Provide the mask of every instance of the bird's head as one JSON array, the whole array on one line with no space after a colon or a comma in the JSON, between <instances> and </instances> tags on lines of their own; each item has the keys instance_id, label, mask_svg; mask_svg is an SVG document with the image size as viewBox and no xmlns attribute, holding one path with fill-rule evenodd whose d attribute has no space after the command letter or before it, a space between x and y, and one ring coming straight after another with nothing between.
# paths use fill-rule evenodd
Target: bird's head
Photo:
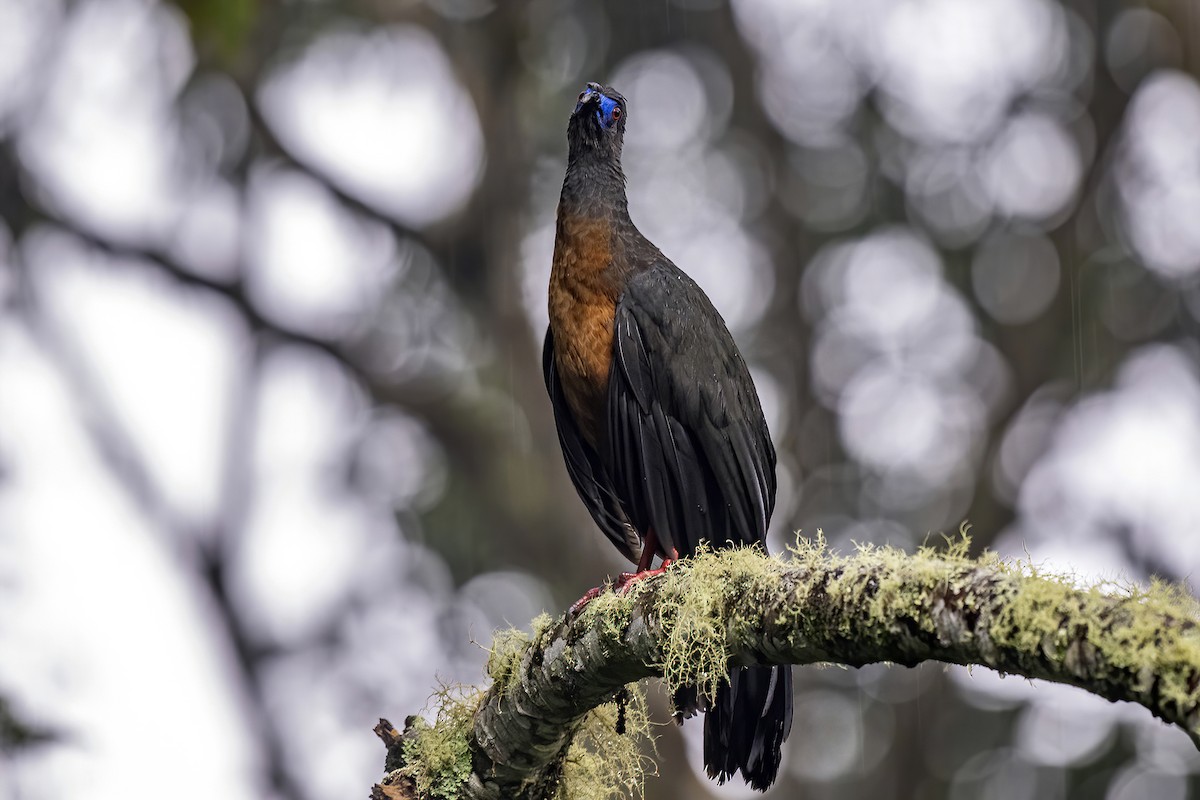
<instances>
[{"instance_id":1,"label":"bird's head","mask_svg":"<svg viewBox=\"0 0 1200 800\"><path fill-rule=\"evenodd\" d=\"M587 84L579 96L568 126L568 141L572 157L576 157L588 152L596 152L603 155L619 156L625 127L626 113L626 99L612 87L604 87L594 82Z\"/></svg>"}]
</instances>

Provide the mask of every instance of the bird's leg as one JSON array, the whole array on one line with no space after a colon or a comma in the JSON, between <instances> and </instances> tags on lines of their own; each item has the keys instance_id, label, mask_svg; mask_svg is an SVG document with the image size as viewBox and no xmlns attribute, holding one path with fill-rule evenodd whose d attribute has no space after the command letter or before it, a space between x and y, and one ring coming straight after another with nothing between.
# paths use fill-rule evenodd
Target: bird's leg
<instances>
[{"instance_id":1,"label":"bird's leg","mask_svg":"<svg viewBox=\"0 0 1200 800\"><path fill-rule=\"evenodd\" d=\"M568 617L573 618L579 614L586 606L590 601L594 599L602 593L608 584L604 584L590 589L574 603L571 606L568 612Z\"/></svg>"},{"instance_id":2,"label":"bird's leg","mask_svg":"<svg viewBox=\"0 0 1200 800\"><path fill-rule=\"evenodd\" d=\"M637 574L646 571L651 565L658 549L658 539L655 532L651 527L648 531L643 544L643 549L638 563Z\"/></svg>"},{"instance_id":3,"label":"bird's leg","mask_svg":"<svg viewBox=\"0 0 1200 800\"><path fill-rule=\"evenodd\" d=\"M643 579L663 574L673 561L677 559L678 555L677 551L672 547L670 558L664 558L658 569L650 569L659 544L653 529L650 529L647 534L637 571L633 573L621 573L613 588L620 594L626 593L633 584Z\"/></svg>"},{"instance_id":4,"label":"bird's leg","mask_svg":"<svg viewBox=\"0 0 1200 800\"><path fill-rule=\"evenodd\" d=\"M663 574L675 559L664 559L661 563L659 568L655 569L646 569L631 573L621 573L614 585L614 590L621 594L626 594L634 584L644 579Z\"/></svg>"},{"instance_id":5,"label":"bird's leg","mask_svg":"<svg viewBox=\"0 0 1200 800\"><path fill-rule=\"evenodd\" d=\"M650 569L659 542L652 529L646 537L636 572L624 572L619 574L616 580L611 584L616 593L625 594L633 584L646 578L662 574L678 557L678 552L672 547L671 558L665 558L658 569ZM605 584L590 589L569 608L568 616L573 617L583 610L589 602L601 594L609 584Z\"/></svg>"}]
</instances>

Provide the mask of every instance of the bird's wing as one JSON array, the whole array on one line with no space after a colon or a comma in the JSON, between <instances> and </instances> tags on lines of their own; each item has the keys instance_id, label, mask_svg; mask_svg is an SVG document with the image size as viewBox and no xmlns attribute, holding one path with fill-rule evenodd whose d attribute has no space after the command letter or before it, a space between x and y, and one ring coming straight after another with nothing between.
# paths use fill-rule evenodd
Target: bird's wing
<instances>
[{"instance_id":1,"label":"bird's wing","mask_svg":"<svg viewBox=\"0 0 1200 800\"><path fill-rule=\"evenodd\" d=\"M716 546L764 543L776 492L775 453L752 379L721 317L700 288L670 264L659 265L630 279L615 314L614 359L608 390L607 462L631 521L642 532L652 528L667 554L675 547L681 556L693 553L702 539Z\"/></svg>"},{"instance_id":2,"label":"bird's wing","mask_svg":"<svg viewBox=\"0 0 1200 800\"><path fill-rule=\"evenodd\" d=\"M583 503L601 530L628 559L636 563L641 555L642 543L641 536L629 523L608 474L595 450L583 437L563 394L554 357L553 333L548 329L543 347L543 369L545 382L552 406L558 435L568 473Z\"/></svg>"}]
</instances>

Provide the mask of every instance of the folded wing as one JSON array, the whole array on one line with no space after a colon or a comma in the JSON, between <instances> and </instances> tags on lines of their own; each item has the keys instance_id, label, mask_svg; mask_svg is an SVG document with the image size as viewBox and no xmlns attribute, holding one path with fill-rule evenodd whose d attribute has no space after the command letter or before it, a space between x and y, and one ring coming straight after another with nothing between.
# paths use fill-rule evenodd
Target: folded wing
<instances>
[{"instance_id":1,"label":"folded wing","mask_svg":"<svg viewBox=\"0 0 1200 800\"><path fill-rule=\"evenodd\" d=\"M642 546L641 536L630 525L608 472L594 448L585 440L568 406L562 390L555 364L553 334L548 330L543 349L543 373L553 410L558 435L568 473L583 503L605 536L631 561L636 563L640 557Z\"/></svg>"},{"instance_id":2,"label":"folded wing","mask_svg":"<svg viewBox=\"0 0 1200 800\"><path fill-rule=\"evenodd\" d=\"M671 266L649 270L631 279L618 304L615 317L613 365L609 383L605 461L630 521L639 531L654 530L665 553L676 548L681 556L692 554L703 540L716 546L763 544L775 497L775 453L749 372L718 313L695 282Z\"/></svg>"}]
</instances>

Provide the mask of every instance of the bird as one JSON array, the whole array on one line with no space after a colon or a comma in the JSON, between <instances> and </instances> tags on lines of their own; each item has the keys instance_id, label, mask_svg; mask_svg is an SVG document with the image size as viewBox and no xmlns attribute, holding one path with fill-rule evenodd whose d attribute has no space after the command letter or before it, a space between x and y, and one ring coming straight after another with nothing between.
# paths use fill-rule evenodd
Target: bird
<instances>
[{"instance_id":1,"label":"bird","mask_svg":"<svg viewBox=\"0 0 1200 800\"><path fill-rule=\"evenodd\" d=\"M549 323L543 347L543 371L566 468L578 494L601 531L638 570L621 576L619 586L662 571L674 560L694 555L703 544L714 549L755 545L766 552L766 535L776 497L776 455L752 376L720 314L703 290L642 234L630 218L621 156L628 111L627 100L614 88L590 81L579 95L567 126L568 160L559 202L548 297ZM676 692L677 720L704 710L704 765L709 776L723 783L737 773L753 788L764 792L775 780L792 719L792 668L785 666L734 667L711 698L698 698L695 688ZM581 599L577 607L601 591L595 588ZM663 560L659 570L650 570L656 556Z\"/></svg>"}]
</instances>

